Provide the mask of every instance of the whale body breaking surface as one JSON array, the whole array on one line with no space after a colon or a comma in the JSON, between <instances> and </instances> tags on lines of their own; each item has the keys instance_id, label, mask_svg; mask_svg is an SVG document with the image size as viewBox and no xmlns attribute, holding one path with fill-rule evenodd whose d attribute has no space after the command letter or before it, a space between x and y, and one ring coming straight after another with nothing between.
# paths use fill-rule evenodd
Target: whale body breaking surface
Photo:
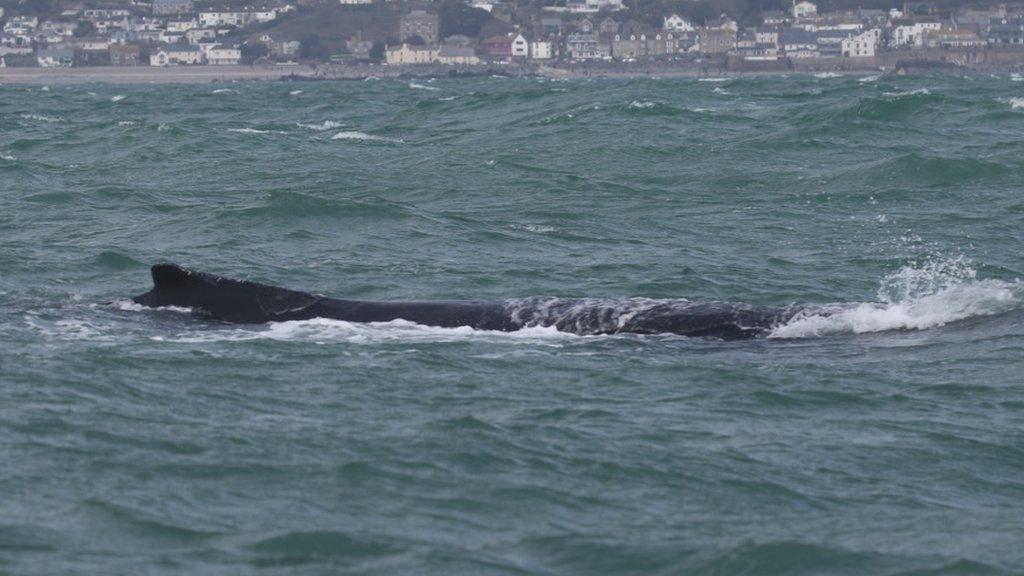
<instances>
[{"instance_id":1,"label":"whale body breaking surface","mask_svg":"<svg viewBox=\"0 0 1024 576\"><path fill-rule=\"evenodd\" d=\"M559 331L582 335L624 334L669 334L727 339L744 339L765 336L807 309L800 306L776 307L714 301L632 298L613 299L536 297L495 300L381 301L340 299L195 271L173 264L156 264L151 270L154 286L151 290L132 299L137 304L148 307L186 307L203 316L225 322L251 324L324 318L359 323L387 322L401 320L442 328L468 327L479 330L512 332L531 327L554 327Z\"/></svg>"}]
</instances>

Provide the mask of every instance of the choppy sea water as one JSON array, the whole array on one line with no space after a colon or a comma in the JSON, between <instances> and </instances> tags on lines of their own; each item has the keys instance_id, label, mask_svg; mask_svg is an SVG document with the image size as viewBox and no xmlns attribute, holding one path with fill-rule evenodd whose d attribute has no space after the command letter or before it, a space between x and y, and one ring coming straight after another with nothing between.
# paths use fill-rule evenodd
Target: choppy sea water
<instances>
[{"instance_id":1,"label":"choppy sea water","mask_svg":"<svg viewBox=\"0 0 1024 576\"><path fill-rule=\"evenodd\" d=\"M175 86L0 86L0 572L15 574L427 573L444 574L1007 574L1024 572L1024 288L1021 284L1024 212L1024 83L988 77L759 78L720 81L503 79ZM572 336L541 328L506 334L429 328L403 322L367 326L324 320L241 327L205 322L179 310L142 311L124 300L149 288L148 265L160 261L349 298L646 297L843 305L839 315L798 319L759 341L733 342L665 336Z\"/></svg>"}]
</instances>

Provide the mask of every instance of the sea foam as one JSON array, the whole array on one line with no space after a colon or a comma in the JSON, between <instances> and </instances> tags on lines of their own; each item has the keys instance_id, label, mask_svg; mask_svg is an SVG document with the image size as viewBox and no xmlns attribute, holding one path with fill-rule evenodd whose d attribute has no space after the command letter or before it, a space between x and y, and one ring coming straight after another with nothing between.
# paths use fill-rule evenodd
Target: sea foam
<instances>
[{"instance_id":1,"label":"sea foam","mask_svg":"<svg viewBox=\"0 0 1024 576\"><path fill-rule=\"evenodd\" d=\"M241 342L257 340L292 341L325 344L333 343L374 344L399 341L403 343L435 343L490 340L536 344L558 345L562 342L583 337L559 331L553 327L531 327L512 332L478 330L468 327L446 328L427 326L403 320L371 323L357 323L330 319L317 318L308 320L273 322L259 328L236 328L209 330L194 330L171 336L153 336L151 340L178 343Z\"/></svg>"},{"instance_id":2,"label":"sea foam","mask_svg":"<svg viewBox=\"0 0 1024 576\"><path fill-rule=\"evenodd\" d=\"M374 141L381 142L401 143L402 140L373 135L357 131L344 131L336 134L332 137L332 140Z\"/></svg>"},{"instance_id":3,"label":"sea foam","mask_svg":"<svg viewBox=\"0 0 1024 576\"><path fill-rule=\"evenodd\" d=\"M859 334L895 330L923 330L974 317L993 315L1010 311L1021 307L1024 292L1020 283L995 280L978 280L976 272L964 258L929 262L921 266L907 266L884 278L878 291L878 302L830 305L810 313L800 314L771 333L772 338L804 338L849 333Z\"/></svg>"}]
</instances>

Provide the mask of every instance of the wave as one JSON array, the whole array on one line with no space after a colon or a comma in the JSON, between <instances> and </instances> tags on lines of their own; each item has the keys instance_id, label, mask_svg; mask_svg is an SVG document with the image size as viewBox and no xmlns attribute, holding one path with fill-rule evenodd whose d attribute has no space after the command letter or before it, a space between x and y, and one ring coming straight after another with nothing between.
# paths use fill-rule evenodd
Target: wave
<instances>
[{"instance_id":1,"label":"wave","mask_svg":"<svg viewBox=\"0 0 1024 576\"><path fill-rule=\"evenodd\" d=\"M344 123L328 120L326 120L320 124L310 124L298 123L297 126L305 129L317 131L325 131L340 128L344 126Z\"/></svg>"},{"instance_id":2,"label":"wave","mask_svg":"<svg viewBox=\"0 0 1024 576\"><path fill-rule=\"evenodd\" d=\"M124 95L116 95L110 98L111 103L112 102L119 102L125 99L127 97Z\"/></svg>"},{"instance_id":3,"label":"wave","mask_svg":"<svg viewBox=\"0 0 1024 576\"><path fill-rule=\"evenodd\" d=\"M395 139L373 135L357 131L344 131L336 134L332 137L332 140L343 140L366 141L397 143L402 143L402 139Z\"/></svg>"},{"instance_id":4,"label":"wave","mask_svg":"<svg viewBox=\"0 0 1024 576\"><path fill-rule=\"evenodd\" d=\"M1024 108L1024 97L1011 97L1007 98L1001 98L999 101L1010 105L1011 109L1015 110Z\"/></svg>"},{"instance_id":5,"label":"wave","mask_svg":"<svg viewBox=\"0 0 1024 576\"><path fill-rule=\"evenodd\" d=\"M697 81L700 82L711 82L715 83L722 82L727 82L732 80L732 78L722 77L710 77L708 78L698 78Z\"/></svg>"},{"instance_id":6,"label":"wave","mask_svg":"<svg viewBox=\"0 0 1024 576\"><path fill-rule=\"evenodd\" d=\"M1024 82L1024 76L1018 73L1015 73L1011 75L1010 80L1016 82Z\"/></svg>"},{"instance_id":7,"label":"wave","mask_svg":"<svg viewBox=\"0 0 1024 576\"><path fill-rule=\"evenodd\" d=\"M813 73L813 77L820 79L827 79L841 77L842 75L838 73L834 72L821 72L819 73Z\"/></svg>"},{"instance_id":8,"label":"wave","mask_svg":"<svg viewBox=\"0 0 1024 576\"><path fill-rule=\"evenodd\" d=\"M40 114L22 114L21 118L28 120L32 120L41 122L52 123L56 123L63 122L62 118L54 116L48 116Z\"/></svg>"},{"instance_id":9,"label":"wave","mask_svg":"<svg viewBox=\"0 0 1024 576\"><path fill-rule=\"evenodd\" d=\"M221 88L223 89L216 89L212 91L212 94L237 94L238 92L237 90L225 88Z\"/></svg>"},{"instance_id":10,"label":"wave","mask_svg":"<svg viewBox=\"0 0 1024 576\"><path fill-rule=\"evenodd\" d=\"M883 92L882 96L889 98L902 98L916 96L921 96L930 95L931 91L927 88L914 89L914 90L899 92Z\"/></svg>"},{"instance_id":11,"label":"wave","mask_svg":"<svg viewBox=\"0 0 1024 576\"><path fill-rule=\"evenodd\" d=\"M0 153L0 160L8 161L9 162L13 162L17 160L17 158L12 155L1 152Z\"/></svg>"},{"instance_id":12,"label":"wave","mask_svg":"<svg viewBox=\"0 0 1024 576\"><path fill-rule=\"evenodd\" d=\"M226 131L231 132L249 134L287 134L282 131L270 130L266 130L250 128L233 128Z\"/></svg>"},{"instance_id":13,"label":"wave","mask_svg":"<svg viewBox=\"0 0 1024 576\"><path fill-rule=\"evenodd\" d=\"M658 103L650 101L641 101L633 100L628 106L629 108L634 109L650 109L658 106Z\"/></svg>"},{"instance_id":14,"label":"wave","mask_svg":"<svg viewBox=\"0 0 1024 576\"><path fill-rule=\"evenodd\" d=\"M1021 307L1023 291L1020 282L1006 282L998 280L978 280L976 271L963 257L951 260L929 262L920 267L906 266L884 278L878 291L878 302L828 305L798 314L788 322L774 329L769 338L807 338L849 333L856 334L900 330L921 330L939 327L961 320L1004 313Z\"/></svg>"},{"instance_id":15,"label":"wave","mask_svg":"<svg viewBox=\"0 0 1024 576\"><path fill-rule=\"evenodd\" d=\"M713 90L714 93L722 95L731 95L731 93L725 89L720 87L715 87Z\"/></svg>"},{"instance_id":16,"label":"wave","mask_svg":"<svg viewBox=\"0 0 1024 576\"><path fill-rule=\"evenodd\" d=\"M873 75L860 78L857 81L861 83L870 83L875 82L879 80L881 76L879 75Z\"/></svg>"},{"instance_id":17,"label":"wave","mask_svg":"<svg viewBox=\"0 0 1024 576\"><path fill-rule=\"evenodd\" d=\"M409 86L412 89L418 89L432 91L439 91L440 89L436 87L428 86L416 83L410 83Z\"/></svg>"}]
</instances>

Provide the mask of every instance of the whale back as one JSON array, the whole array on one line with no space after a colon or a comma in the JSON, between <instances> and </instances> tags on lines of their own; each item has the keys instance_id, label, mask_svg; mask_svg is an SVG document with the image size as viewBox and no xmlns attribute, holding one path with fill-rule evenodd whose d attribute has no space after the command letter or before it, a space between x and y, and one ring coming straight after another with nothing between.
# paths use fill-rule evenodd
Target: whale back
<instances>
[{"instance_id":1,"label":"whale back","mask_svg":"<svg viewBox=\"0 0 1024 576\"><path fill-rule=\"evenodd\" d=\"M310 308L321 299L311 294L243 280L237 280L206 273L189 270L174 264L156 264L151 269L153 288L148 292L132 299L135 303L152 307L174 306L191 308L201 314L229 322L258 323L279 320L301 319L311 317Z\"/></svg>"}]
</instances>

